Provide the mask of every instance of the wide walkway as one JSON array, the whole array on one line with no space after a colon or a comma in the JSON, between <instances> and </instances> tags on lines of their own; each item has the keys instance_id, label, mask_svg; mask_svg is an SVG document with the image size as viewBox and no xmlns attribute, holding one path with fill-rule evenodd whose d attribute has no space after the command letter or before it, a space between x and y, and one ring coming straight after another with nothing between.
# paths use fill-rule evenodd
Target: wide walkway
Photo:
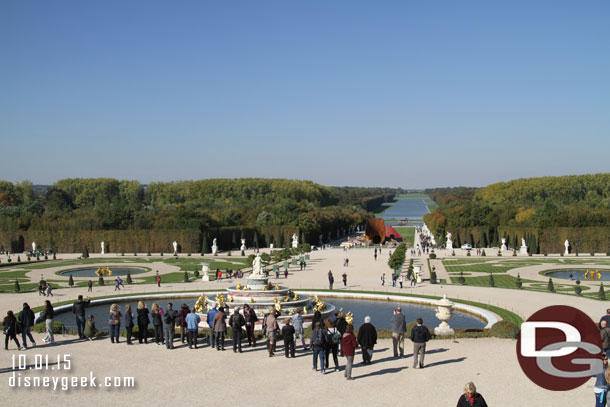
<instances>
[{"instance_id":1,"label":"wide walkway","mask_svg":"<svg viewBox=\"0 0 610 407\"><path fill-rule=\"evenodd\" d=\"M491 406L525 405L548 406L585 405L592 400L592 382L570 392L548 392L537 387L524 376L518 365L515 352L515 341L494 339L436 340L429 343L425 370L411 369L412 359L393 359L390 340L379 340L372 366L356 366L353 382L344 381L341 373L331 373L324 376L311 370L311 355L300 353L294 361L279 355L270 359L260 347L238 355L230 351L220 352L207 348L192 350L182 347L173 351L165 350L163 346L112 344L107 340L91 342L73 342L73 336L59 336L59 346L42 346L24 352L28 365L34 363L34 354L70 355L73 367L67 372L43 371L52 378L65 375L135 376L136 389L83 389L68 391L9 389L13 350L0 354L0 390L12 403L36 403L43 397L47 402L73 405L110 403L116 405L143 403L155 405L180 402L231 403L239 405L269 405L289 402L296 405L310 405L319 402L360 406L410 404L433 406L455 405L465 381L474 381ZM327 271L333 271L337 291L344 272L348 277L348 289L394 293L398 292L453 297L497 305L510 309L525 317L545 306L556 304L569 304L583 310L596 320L607 306L602 302L556 294L527 292L506 289L423 284L413 288L393 288L389 285L381 286L380 276L384 271L388 277L391 271L387 265L390 249L383 249L376 261L370 248L357 248L349 250L331 249L313 252L305 271L291 265L289 278L277 282L295 288L328 288ZM219 289L235 284L237 280L219 281L153 285L128 285L121 293ZM18 310L25 300L35 307L45 300L35 293L0 294L0 308ZM87 295L87 288L56 289L53 301L72 301L79 294ZM98 296L115 294L112 286L99 287L95 285L93 295ZM417 257L414 263L423 265L425 278L429 277L426 259ZM159 266L160 274L176 271L172 266ZM34 271L36 280L39 274L51 276L51 270ZM411 346L408 340L406 354L411 355ZM343 267L345 257L349 258L349 267ZM36 334L37 341L40 345L41 334ZM23 374L30 377L34 370ZM341 366L346 359L340 358Z\"/></svg>"}]
</instances>

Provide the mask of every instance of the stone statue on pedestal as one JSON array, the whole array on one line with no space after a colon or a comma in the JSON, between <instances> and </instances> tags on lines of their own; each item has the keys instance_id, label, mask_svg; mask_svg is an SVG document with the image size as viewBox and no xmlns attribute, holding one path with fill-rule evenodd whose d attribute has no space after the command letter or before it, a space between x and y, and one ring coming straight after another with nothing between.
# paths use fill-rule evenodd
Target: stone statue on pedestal
<instances>
[{"instance_id":1,"label":"stone statue on pedestal","mask_svg":"<svg viewBox=\"0 0 610 407\"><path fill-rule=\"evenodd\" d=\"M105 254L105 245L104 241L101 241L100 245L101 247L101 254Z\"/></svg>"},{"instance_id":2,"label":"stone statue on pedestal","mask_svg":"<svg viewBox=\"0 0 610 407\"><path fill-rule=\"evenodd\" d=\"M175 241L171 244L173 244L174 254L177 254L177 251L178 245L176 241Z\"/></svg>"},{"instance_id":3,"label":"stone statue on pedestal","mask_svg":"<svg viewBox=\"0 0 610 407\"><path fill-rule=\"evenodd\" d=\"M246 239L243 239L242 237L241 241L241 245L240 249L241 251L245 251L246 249Z\"/></svg>"},{"instance_id":4,"label":"stone statue on pedestal","mask_svg":"<svg viewBox=\"0 0 610 407\"><path fill-rule=\"evenodd\" d=\"M565 253L563 254L568 255L569 253L570 244L568 240L566 239L564 243L565 249Z\"/></svg>"},{"instance_id":5,"label":"stone statue on pedestal","mask_svg":"<svg viewBox=\"0 0 610 407\"><path fill-rule=\"evenodd\" d=\"M250 277L253 278L264 278L265 276L262 267L260 254L257 254L253 261L253 269L252 273Z\"/></svg>"},{"instance_id":6,"label":"stone statue on pedestal","mask_svg":"<svg viewBox=\"0 0 610 407\"><path fill-rule=\"evenodd\" d=\"M32 242L32 252L35 253L36 251L36 242Z\"/></svg>"},{"instance_id":7,"label":"stone statue on pedestal","mask_svg":"<svg viewBox=\"0 0 610 407\"><path fill-rule=\"evenodd\" d=\"M292 248L295 248L295 250L298 246L298 238L296 234L297 233L293 234L292 239Z\"/></svg>"},{"instance_id":8,"label":"stone statue on pedestal","mask_svg":"<svg viewBox=\"0 0 610 407\"><path fill-rule=\"evenodd\" d=\"M447 232L446 239L447 237L446 244L446 249L453 249L452 234L449 232Z\"/></svg>"},{"instance_id":9,"label":"stone statue on pedestal","mask_svg":"<svg viewBox=\"0 0 610 407\"><path fill-rule=\"evenodd\" d=\"M524 238L522 238L522 244L520 248L520 253L524 254L528 254L528 249Z\"/></svg>"},{"instance_id":10,"label":"stone statue on pedestal","mask_svg":"<svg viewBox=\"0 0 610 407\"><path fill-rule=\"evenodd\" d=\"M502 238L501 241L502 241L501 250L507 250L506 242L506 238Z\"/></svg>"},{"instance_id":11,"label":"stone statue on pedestal","mask_svg":"<svg viewBox=\"0 0 610 407\"><path fill-rule=\"evenodd\" d=\"M214 238L213 241L212 248L212 252L214 256L216 256L218 252L217 239L218 238Z\"/></svg>"}]
</instances>

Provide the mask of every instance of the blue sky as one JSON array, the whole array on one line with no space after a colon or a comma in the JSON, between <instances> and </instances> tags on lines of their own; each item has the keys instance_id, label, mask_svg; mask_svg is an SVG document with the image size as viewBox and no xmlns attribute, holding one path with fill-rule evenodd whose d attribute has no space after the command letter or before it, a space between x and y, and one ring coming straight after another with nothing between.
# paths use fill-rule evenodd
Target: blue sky
<instances>
[{"instance_id":1,"label":"blue sky","mask_svg":"<svg viewBox=\"0 0 610 407\"><path fill-rule=\"evenodd\" d=\"M1 1L0 7L0 179L48 184L65 177L110 177L151 181L250 176L308 179L328 185L397 186L408 188L463 185L479 186L521 177L610 172L610 2L605 0L584 2L564 1L459 2L365 1L230 1L53 1Z\"/></svg>"}]
</instances>

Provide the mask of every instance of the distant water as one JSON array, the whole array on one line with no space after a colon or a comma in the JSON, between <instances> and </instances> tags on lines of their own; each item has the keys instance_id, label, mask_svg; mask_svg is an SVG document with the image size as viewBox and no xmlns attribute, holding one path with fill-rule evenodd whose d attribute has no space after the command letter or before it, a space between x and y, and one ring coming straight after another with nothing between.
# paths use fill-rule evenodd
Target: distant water
<instances>
[{"instance_id":1,"label":"distant water","mask_svg":"<svg viewBox=\"0 0 610 407\"><path fill-rule=\"evenodd\" d=\"M391 204L392 206L380 216L384 219L405 219L422 218L424 215L430 213L425 203L423 198L398 198L396 202Z\"/></svg>"}]
</instances>

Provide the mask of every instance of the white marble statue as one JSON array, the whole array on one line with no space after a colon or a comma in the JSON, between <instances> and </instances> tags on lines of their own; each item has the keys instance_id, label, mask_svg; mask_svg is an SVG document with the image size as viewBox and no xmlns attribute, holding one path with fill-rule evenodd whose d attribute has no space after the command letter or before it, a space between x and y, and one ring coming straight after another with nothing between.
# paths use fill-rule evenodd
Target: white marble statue
<instances>
[{"instance_id":1,"label":"white marble statue","mask_svg":"<svg viewBox=\"0 0 610 407\"><path fill-rule=\"evenodd\" d=\"M253 270L251 276L251 277L256 278L264 278L265 276L262 267L260 254L257 254L253 261L253 266L252 264Z\"/></svg>"},{"instance_id":2,"label":"white marble statue","mask_svg":"<svg viewBox=\"0 0 610 407\"><path fill-rule=\"evenodd\" d=\"M175 241L171 244L173 244L174 254L177 254L177 251L178 245L176 241Z\"/></svg>"},{"instance_id":3,"label":"white marble statue","mask_svg":"<svg viewBox=\"0 0 610 407\"><path fill-rule=\"evenodd\" d=\"M298 246L298 238L296 234L297 233L293 234L292 239L292 248L295 248L295 250Z\"/></svg>"},{"instance_id":4,"label":"white marble statue","mask_svg":"<svg viewBox=\"0 0 610 407\"><path fill-rule=\"evenodd\" d=\"M501 241L502 241L501 250L507 250L506 242L506 238L502 238Z\"/></svg>"},{"instance_id":5,"label":"white marble statue","mask_svg":"<svg viewBox=\"0 0 610 407\"><path fill-rule=\"evenodd\" d=\"M524 238L522 238L522 244L520 248L520 253L525 254L529 253L528 252L528 249Z\"/></svg>"},{"instance_id":6,"label":"white marble statue","mask_svg":"<svg viewBox=\"0 0 610 407\"><path fill-rule=\"evenodd\" d=\"M104 241L101 241L100 245L101 247L101 254L105 254L105 245Z\"/></svg>"},{"instance_id":7,"label":"white marble statue","mask_svg":"<svg viewBox=\"0 0 610 407\"><path fill-rule=\"evenodd\" d=\"M32 242L32 252L35 253L36 251L36 242Z\"/></svg>"},{"instance_id":8,"label":"white marble statue","mask_svg":"<svg viewBox=\"0 0 610 407\"><path fill-rule=\"evenodd\" d=\"M447 237L446 244L446 249L453 249L452 236L453 235L449 232L447 232L446 239Z\"/></svg>"},{"instance_id":9,"label":"white marble statue","mask_svg":"<svg viewBox=\"0 0 610 407\"><path fill-rule=\"evenodd\" d=\"M241 241L241 245L240 249L241 251L245 251L246 249L246 239L243 239L242 237Z\"/></svg>"},{"instance_id":10,"label":"white marble statue","mask_svg":"<svg viewBox=\"0 0 610 407\"><path fill-rule=\"evenodd\" d=\"M218 252L217 239L218 238L214 238L213 241L212 247L212 251L213 255L217 255Z\"/></svg>"},{"instance_id":11,"label":"white marble statue","mask_svg":"<svg viewBox=\"0 0 610 407\"><path fill-rule=\"evenodd\" d=\"M569 250L570 244L568 240L566 239L564 243L565 249L565 253L563 254L567 255L569 254Z\"/></svg>"}]
</instances>

